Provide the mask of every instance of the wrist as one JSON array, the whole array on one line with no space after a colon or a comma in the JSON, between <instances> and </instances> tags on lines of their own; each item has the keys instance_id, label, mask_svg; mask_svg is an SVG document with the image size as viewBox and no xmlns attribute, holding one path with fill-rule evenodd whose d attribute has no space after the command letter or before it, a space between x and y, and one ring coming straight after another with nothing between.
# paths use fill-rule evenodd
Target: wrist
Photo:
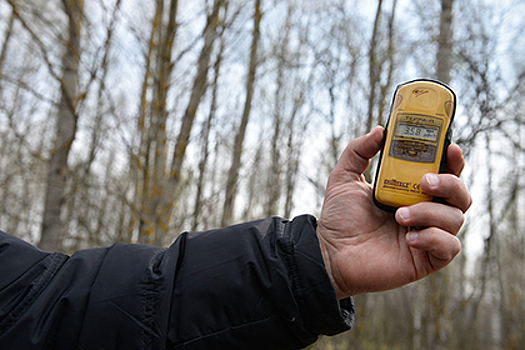
<instances>
[{"instance_id":1,"label":"wrist","mask_svg":"<svg viewBox=\"0 0 525 350\"><path fill-rule=\"evenodd\" d=\"M332 335L351 327L354 319L353 307L349 298L342 302L336 293L331 277L326 268L325 261L317 233L317 220L311 216L301 216L294 219L284 230L284 234L279 240L286 244L290 244L290 250L284 249L292 254L288 258L282 257L290 263L290 276L294 279L291 284L294 296L305 323L310 330L318 329L321 334Z\"/></svg>"},{"instance_id":2,"label":"wrist","mask_svg":"<svg viewBox=\"0 0 525 350\"><path fill-rule=\"evenodd\" d=\"M348 297L350 295L346 295L339 286L335 277L335 273L334 269L333 258L336 254L336 248L327 241L325 237L322 233L323 230L319 224L316 231L319 243L319 245L324 264L327 274L334 289L338 300L341 300Z\"/></svg>"}]
</instances>

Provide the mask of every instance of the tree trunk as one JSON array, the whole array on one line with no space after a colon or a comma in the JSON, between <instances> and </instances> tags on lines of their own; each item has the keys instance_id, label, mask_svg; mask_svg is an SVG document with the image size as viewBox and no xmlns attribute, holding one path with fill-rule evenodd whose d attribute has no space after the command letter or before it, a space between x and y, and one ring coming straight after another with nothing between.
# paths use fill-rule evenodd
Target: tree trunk
<instances>
[{"instance_id":1,"label":"tree trunk","mask_svg":"<svg viewBox=\"0 0 525 350\"><path fill-rule=\"evenodd\" d=\"M295 142L295 133L302 134L304 130L296 130L295 126L296 117L301 107L302 102L296 98L290 119L288 123L288 127L289 131L287 143L287 155L285 177L284 183L285 187L285 194L284 217L289 219L293 206L293 196L296 185L296 180L299 170L301 150L302 142Z\"/></svg>"},{"instance_id":2,"label":"tree trunk","mask_svg":"<svg viewBox=\"0 0 525 350\"><path fill-rule=\"evenodd\" d=\"M65 200L66 184L68 173L68 167L67 163L70 150L76 134L78 117L76 110L79 76L80 42L81 29L83 14L83 0L62 0L64 10L68 18L68 40L66 49L63 54L62 64L63 64L62 78L60 82L61 94L58 110L56 134L54 146L49 163L49 167L45 199L42 231L39 245L41 249L48 251L58 249L62 232L61 210Z\"/></svg>"},{"instance_id":3,"label":"tree trunk","mask_svg":"<svg viewBox=\"0 0 525 350\"><path fill-rule=\"evenodd\" d=\"M128 226L127 239L130 243L136 228L138 222L139 224L139 233L143 223L145 214L143 209L147 202L146 196L149 179L149 151L151 140L149 128L150 126L147 117L148 102L147 97L153 70L152 64L154 56L158 46L157 38L161 25L161 21L163 10L162 2L157 2L156 11L152 21L152 26L147 48L147 53L145 53L144 75L141 87L140 101L137 126L138 142L136 153L131 155L130 164L130 172L132 179L134 190L134 197L131 206L131 211Z\"/></svg>"},{"instance_id":4,"label":"tree trunk","mask_svg":"<svg viewBox=\"0 0 525 350\"><path fill-rule=\"evenodd\" d=\"M199 177L197 181L197 190L194 208L192 230L197 231L202 210L202 200L204 189L204 183L206 174L206 170L210 151L209 149L211 128L216 116L218 87L220 72L225 46L224 27L221 35L220 46L216 61L214 65L214 76L212 96L209 114L203 126L202 137L202 157L199 163Z\"/></svg>"},{"instance_id":5,"label":"tree trunk","mask_svg":"<svg viewBox=\"0 0 525 350\"><path fill-rule=\"evenodd\" d=\"M211 55L217 34L217 29L220 23L219 17L220 9L224 4L224 0L215 0L212 12L208 17L206 26L203 33L204 43L198 59L198 67L189 102L183 117L179 134L176 141L170 171L161 181L156 181L151 192L153 196L148 209L149 220L145 223L142 237L150 243L153 239L155 244L161 244L164 237L169 229L173 207L176 200L176 190L180 181L182 166L197 110L208 86L207 81ZM161 119L160 132L156 138L158 147L155 152L155 156L164 159L165 149L165 130L165 119ZM157 169L157 177L164 176L165 167L162 161L162 169ZM161 91L164 95L169 85L165 85ZM171 74L172 65L166 62L168 70ZM165 112L165 99L164 106L161 110Z\"/></svg>"},{"instance_id":6,"label":"tree trunk","mask_svg":"<svg viewBox=\"0 0 525 350\"><path fill-rule=\"evenodd\" d=\"M267 217L278 214L278 203L281 193L281 144L280 140L281 136L281 126L283 122L283 107L284 103L283 88L285 80L286 68L288 52L288 46L291 27L291 20L292 10L289 5L283 34L282 43L277 54L278 60L276 83L276 88L274 96L273 131L270 153L271 157L271 164L267 179L266 188L268 195L265 206L264 215Z\"/></svg>"},{"instance_id":7,"label":"tree trunk","mask_svg":"<svg viewBox=\"0 0 525 350\"><path fill-rule=\"evenodd\" d=\"M379 75L380 69L376 49L377 51L378 40L382 10L382 6L383 0L379 0L377 6L373 29L372 36L370 40L369 59L369 87L368 110L368 115L366 127L366 131L370 131L375 121L374 114L374 110L376 102L376 90L379 85Z\"/></svg>"},{"instance_id":8,"label":"tree trunk","mask_svg":"<svg viewBox=\"0 0 525 350\"><path fill-rule=\"evenodd\" d=\"M203 34L204 38L204 45L199 56L198 63L198 68L189 102L184 115L174 151L171 168L170 177L175 186L180 180L182 165L196 113L201 101L207 88L207 80L210 60L214 42L217 36L217 28L220 23L219 18L219 10L222 5L224 0L215 0L213 12L208 18L206 27Z\"/></svg>"},{"instance_id":9,"label":"tree trunk","mask_svg":"<svg viewBox=\"0 0 525 350\"><path fill-rule=\"evenodd\" d=\"M366 132L369 132L376 121L374 114L375 106L377 102L376 99L376 90L380 84L380 73L381 69L378 57L376 52L378 43L378 38L379 34L383 0L379 0L378 3L373 28L372 36L370 40L369 59L368 63L369 67L369 82L368 109L366 125ZM371 182L371 167L368 167L365 172L364 175L367 181Z\"/></svg>"},{"instance_id":10,"label":"tree trunk","mask_svg":"<svg viewBox=\"0 0 525 350\"><path fill-rule=\"evenodd\" d=\"M140 227L139 242L144 243L152 243L158 234L161 224L158 219L158 208L166 201L164 197L173 195L166 190L166 146L167 142L166 135L166 128L168 115L167 108L167 96L170 84L172 69L172 51L178 25L176 21L178 10L178 0L171 0L169 4L168 22L165 28L160 27L155 68L153 100L150 119L150 135L153 148L148 156L153 158L153 166L149 172L149 179L147 191L143 204L144 219ZM162 15L164 4L161 0L157 5L157 13L162 21Z\"/></svg>"},{"instance_id":11,"label":"tree trunk","mask_svg":"<svg viewBox=\"0 0 525 350\"><path fill-rule=\"evenodd\" d=\"M428 286L431 299L429 312L431 313L434 322L431 342L437 346L444 346L445 338L444 340L445 328L450 310L448 310L447 301L449 298L448 287L451 282L448 270L443 270L435 273L430 276ZM451 28L452 24L452 6L453 0L441 0L442 6L440 21L440 26L439 43L437 55L437 79L443 82L448 83L450 79L452 42L451 38L452 32Z\"/></svg>"},{"instance_id":12,"label":"tree trunk","mask_svg":"<svg viewBox=\"0 0 525 350\"><path fill-rule=\"evenodd\" d=\"M440 20L440 24L439 45L437 55L437 79L448 84L450 81L450 76L452 68L452 26L453 18L452 9L454 0L441 0L441 7L442 5Z\"/></svg>"},{"instance_id":13,"label":"tree trunk","mask_svg":"<svg viewBox=\"0 0 525 350\"><path fill-rule=\"evenodd\" d=\"M12 10L6 30L6 31L3 44L0 53L0 77L2 76L3 70L3 66L6 56L10 42L11 36L13 32L14 21L16 16L13 8ZM1 92L1 88L0 86L0 90Z\"/></svg>"},{"instance_id":14,"label":"tree trunk","mask_svg":"<svg viewBox=\"0 0 525 350\"><path fill-rule=\"evenodd\" d=\"M392 84L392 80L395 68L395 63L394 59L395 55L395 36L394 38L395 29L394 25L395 21L395 17L397 5L397 0L393 0L392 9L389 19L388 26L388 48L386 54L384 58L384 62L389 62L387 76L386 80L383 85L380 82L380 94L378 106L379 107L378 114L378 124L384 125L385 121L384 117L385 113L389 113L389 99L387 95L388 90Z\"/></svg>"},{"instance_id":15,"label":"tree trunk","mask_svg":"<svg viewBox=\"0 0 525 350\"><path fill-rule=\"evenodd\" d=\"M250 60L246 88L246 96L243 113L240 126L235 138L234 148L231 166L228 175L223 214L221 222L222 227L228 225L232 222L235 197L237 193L237 188L238 176L241 165L241 158L243 150L243 144L251 110L251 106L255 83L257 64L257 54L260 31L260 24L262 15L261 8L261 0L255 0L255 10L253 18L254 24L252 35L252 41L250 55Z\"/></svg>"}]
</instances>

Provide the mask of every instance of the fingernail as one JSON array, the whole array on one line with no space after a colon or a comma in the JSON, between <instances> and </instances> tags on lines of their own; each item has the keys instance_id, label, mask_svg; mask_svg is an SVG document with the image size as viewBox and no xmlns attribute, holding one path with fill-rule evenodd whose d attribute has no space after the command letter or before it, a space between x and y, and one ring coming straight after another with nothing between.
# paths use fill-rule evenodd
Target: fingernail
<instances>
[{"instance_id":1,"label":"fingernail","mask_svg":"<svg viewBox=\"0 0 525 350\"><path fill-rule=\"evenodd\" d=\"M401 208L399 209L398 210L398 214L401 219L406 221L407 220L410 218L410 211L406 208Z\"/></svg>"},{"instance_id":2,"label":"fingernail","mask_svg":"<svg viewBox=\"0 0 525 350\"><path fill-rule=\"evenodd\" d=\"M434 188L438 187L440 181L438 176L436 174L428 173L430 174L426 174L426 180L431 187Z\"/></svg>"},{"instance_id":3,"label":"fingernail","mask_svg":"<svg viewBox=\"0 0 525 350\"><path fill-rule=\"evenodd\" d=\"M407 234L407 238L409 242L413 243L418 239L419 235L416 231L409 231Z\"/></svg>"}]
</instances>

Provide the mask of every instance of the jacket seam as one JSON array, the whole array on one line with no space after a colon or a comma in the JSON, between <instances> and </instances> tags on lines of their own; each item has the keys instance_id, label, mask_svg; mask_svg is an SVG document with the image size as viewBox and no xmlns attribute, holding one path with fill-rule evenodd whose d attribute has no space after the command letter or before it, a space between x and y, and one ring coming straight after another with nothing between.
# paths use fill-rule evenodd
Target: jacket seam
<instances>
[{"instance_id":1,"label":"jacket seam","mask_svg":"<svg viewBox=\"0 0 525 350\"><path fill-rule=\"evenodd\" d=\"M0 323L0 335L4 333L17 322L30 307L50 282L58 270L69 257L59 252L50 255L47 259L51 259L50 266L47 266L43 272L37 276L31 284L32 285L28 293L23 299Z\"/></svg>"},{"instance_id":2,"label":"jacket seam","mask_svg":"<svg viewBox=\"0 0 525 350\"><path fill-rule=\"evenodd\" d=\"M295 256L295 248L291 238L291 225L289 224L285 226L285 231L282 237L276 242L284 253L284 261L288 271L288 276L289 276L292 289L297 300L299 303L305 299L305 295L304 288L301 282L299 270Z\"/></svg>"},{"instance_id":3,"label":"jacket seam","mask_svg":"<svg viewBox=\"0 0 525 350\"><path fill-rule=\"evenodd\" d=\"M147 279L143 291L144 294L142 300L142 314L143 326L141 332L141 344L144 349L151 349L153 342L153 328L154 320L157 314L155 304L159 299L160 294L159 290L163 283L154 277L158 275L158 270L166 251L166 249L156 254L152 257L151 262L147 271Z\"/></svg>"}]
</instances>

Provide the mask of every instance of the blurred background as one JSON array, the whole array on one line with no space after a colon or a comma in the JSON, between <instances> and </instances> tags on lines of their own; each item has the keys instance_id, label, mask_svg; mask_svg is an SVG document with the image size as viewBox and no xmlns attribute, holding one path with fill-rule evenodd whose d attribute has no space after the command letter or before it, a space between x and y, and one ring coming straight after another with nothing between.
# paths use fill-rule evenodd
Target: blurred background
<instances>
[{"instance_id":1,"label":"blurred background","mask_svg":"<svg viewBox=\"0 0 525 350\"><path fill-rule=\"evenodd\" d=\"M444 272L392 292L356 296L357 322L353 331L331 338L323 338L309 349L523 349L525 345L525 221L523 172L525 165L525 36L525 1L508 0L115 0L0 0L0 228L49 250L72 251L119 242L168 245L184 230L202 230L274 215L289 217L305 213L319 215L327 176L347 143L386 121L395 85L419 77L436 78L450 84L459 97L453 140L462 147L468 164L462 176L475 200L460 235L463 251Z\"/></svg>"}]
</instances>

